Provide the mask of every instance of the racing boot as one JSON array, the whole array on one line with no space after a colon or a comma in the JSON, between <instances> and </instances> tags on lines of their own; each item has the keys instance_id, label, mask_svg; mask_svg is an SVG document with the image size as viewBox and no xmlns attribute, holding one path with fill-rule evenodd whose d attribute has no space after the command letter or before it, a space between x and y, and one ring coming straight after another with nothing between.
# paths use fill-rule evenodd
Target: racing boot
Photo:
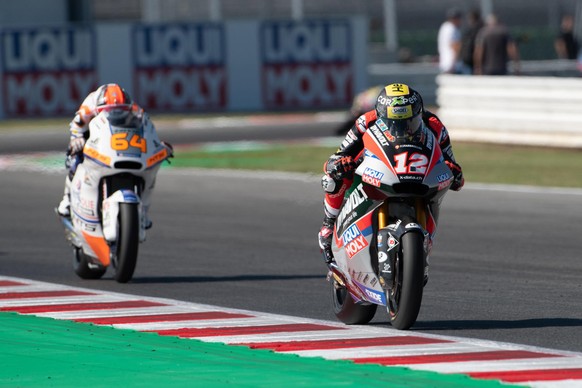
<instances>
[{"instance_id":1,"label":"racing boot","mask_svg":"<svg viewBox=\"0 0 582 388\"><path fill-rule=\"evenodd\" d=\"M335 221L335 218L325 216L323 221L322 226L318 234L318 238L320 249L323 255L325 261L328 265L334 261L334 259L331 246Z\"/></svg>"},{"instance_id":2,"label":"racing boot","mask_svg":"<svg viewBox=\"0 0 582 388\"><path fill-rule=\"evenodd\" d=\"M143 205L142 206L143 216L143 220L142 220L144 228L147 230L151 229L153 225L153 223L151 219L149 217L149 206Z\"/></svg>"},{"instance_id":3,"label":"racing boot","mask_svg":"<svg viewBox=\"0 0 582 388\"><path fill-rule=\"evenodd\" d=\"M63 198L59 204L57 208L57 211L60 216L65 217L70 217L70 192L71 180L69 176L66 177L66 178Z\"/></svg>"}]
</instances>

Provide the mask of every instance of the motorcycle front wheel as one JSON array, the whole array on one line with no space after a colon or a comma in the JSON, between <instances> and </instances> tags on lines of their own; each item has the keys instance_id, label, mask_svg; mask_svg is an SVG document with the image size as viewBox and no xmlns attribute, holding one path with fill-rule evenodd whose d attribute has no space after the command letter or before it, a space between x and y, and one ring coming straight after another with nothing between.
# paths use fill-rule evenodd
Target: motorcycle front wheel
<instances>
[{"instance_id":1,"label":"motorcycle front wheel","mask_svg":"<svg viewBox=\"0 0 582 388\"><path fill-rule=\"evenodd\" d=\"M356 304L353 299L345 287L339 284L336 279L332 276L329 282L331 294L333 310L337 318L342 322L349 325L356 324L365 324L369 322L373 319L377 308L376 304Z\"/></svg>"},{"instance_id":2,"label":"motorcycle front wheel","mask_svg":"<svg viewBox=\"0 0 582 388\"><path fill-rule=\"evenodd\" d=\"M398 329L403 330L409 329L415 322L419 313L422 299L424 276L424 259L423 236L419 233L411 232L403 235L401 241L401 249L398 255L395 265L395 283L393 288L387 292L388 308L392 326Z\"/></svg>"},{"instance_id":3,"label":"motorcycle front wheel","mask_svg":"<svg viewBox=\"0 0 582 388\"><path fill-rule=\"evenodd\" d=\"M134 203L119 203L119 228L116 255L114 262L115 270L115 278L118 283L127 283L132 277L136 266L138 251L140 226L139 219L138 205Z\"/></svg>"}]
</instances>

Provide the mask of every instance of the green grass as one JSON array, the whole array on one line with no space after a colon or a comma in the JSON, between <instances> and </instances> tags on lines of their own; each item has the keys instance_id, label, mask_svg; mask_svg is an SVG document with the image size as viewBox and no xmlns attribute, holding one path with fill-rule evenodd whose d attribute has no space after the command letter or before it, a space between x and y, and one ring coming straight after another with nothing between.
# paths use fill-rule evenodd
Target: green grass
<instances>
[{"instance_id":1,"label":"green grass","mask_svg":"<svg viewBox=\"0 0 582 388\"><path fill-rule=\"evenodd\" d=\"M580 170L582 163L582 150L570 149L553 149L533 147L475 144L455 144L454 149L456 158L462 165L467 181L490 183L496 183L563 187L582 187L582 174Z\"/></svg>"},{"instance_id":2,"label":"green grass","mask_svg":"<svg viewBox=\"0 0 582 388\"><path fill-rule=\"evenodd\" d=\"M218 151L195 150L182 152L176 152L176 158L172 160L172 165L178 167L191 167L237 169L260 170L271 170L291 172L321 173L324 162L337 148L304 146L300 145L286 146L280 145L258 150L240 150Z\"/></svg>"},{"instance_id":3,"label":"green grass","mask_svg":"<svg viewBox=\"0 0 582 388\"><path fill-rule=\"evenodd\" d=\"M564 187L582 187L582 174L580 170L582 163L582 150L564 149L550 149L531 147L467 143L457 143L453 144L457 161L462 165L467 182L494 183ZM262 170L272 170L321 174L323 162L335 151L336 147L301 145L297 144L291 145L276 144L262 149L218 150L194 149L178 151L172 165L179 167L193 167Z\"/></svg>"}]
</instances>

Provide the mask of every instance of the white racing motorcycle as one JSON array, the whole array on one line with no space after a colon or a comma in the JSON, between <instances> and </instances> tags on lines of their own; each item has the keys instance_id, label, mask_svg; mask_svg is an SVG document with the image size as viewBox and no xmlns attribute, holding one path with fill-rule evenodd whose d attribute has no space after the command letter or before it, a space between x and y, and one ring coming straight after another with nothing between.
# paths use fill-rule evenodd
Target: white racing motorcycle
<instances>
[{"instance_id":1,"label":"white racing motorcycle","mask_svg":"<svg viewBox=\"0 0 582 388\"><path fill-rule=\"evenodd\" d=\"M145 241L147 221L142 199L145 190L152 187L162 162L172 156L172 151L159 139L151 121L134 118L128 122L113 111L102 111L89 124L89 136L83 150L83 162L79 164L71 183L71 217L60 217L65 229L65 236L72 245L74 252L73 265L75 273L80 277L86 279L97 279L102 277L111 264L115 270L115 279L121 283L128 282L132 277L136 266L139 243Z\"/></svg>"}]
</instances>

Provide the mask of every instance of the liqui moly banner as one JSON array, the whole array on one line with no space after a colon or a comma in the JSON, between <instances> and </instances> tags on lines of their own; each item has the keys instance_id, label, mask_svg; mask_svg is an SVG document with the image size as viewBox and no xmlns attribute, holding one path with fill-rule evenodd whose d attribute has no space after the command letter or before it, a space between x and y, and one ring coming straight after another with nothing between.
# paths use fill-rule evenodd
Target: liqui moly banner
<instances>
[{"instance_id":1,"label":"liqui moly banner","mask_svg":"<svg viewBox=\"0 0 582 388\"><path fill-rule=\"evenodd\" d=\"M3 117L12 118L38 116L51 116L74 113L82 100L89 92L98 86L98 80L94 56L96 44L95 34L92 28L52 27L48 28L7 29L0 31L0 52L2 71L2 99Z\"/></svg>"},{"instance_id":2,"label":"liqui moly banner","mask_svg":"<svg viewBox=\"0 0 582 388\"><path fill-rule=\"evenodd\" d=\"M227 106L226 92L227 80L225 66L225 48L224 29L222 24L204 23L203 24L141 25L135 26L132 33L134 70L134 78L133 82L135 98L144 108L159 111L210 111L223 109Z\"/></svg>"},{"instance_id":3,"label":"liqui moly banner","mask_svg":"<svg viewBox=\"0 0 582 388\"><path fill-rule=\"evenodd\" d=\"M135 100L147 110L158 113L171 112L189 112L243 111L344 108L349 106L355 93L366 88L367 25L364 18L287 21L238 20L221 23L173 23L153 24L131 23L105 23L89 26L12 27L0 30L0 118L11 118L43 116L72 116L84 98L101 84L113 82L119 83L131 93Z\"/></svg>"},{"instance_id":4,"label":"liqui moly banner","mask_svg":"<svg viewBox=\"0 0 582 388\"><path fill-rule=\"evenodd\" d=\"M262 61L262 92L264 105L269 108L307 108L344 106L349 104L354 94L354 81L355 69L352 60L354 55L352 48L354 42L351 23L347 20L308 20L299 22L291 21L264 22L260 29L260 38Z\"/></svg>"}]
</instances>

